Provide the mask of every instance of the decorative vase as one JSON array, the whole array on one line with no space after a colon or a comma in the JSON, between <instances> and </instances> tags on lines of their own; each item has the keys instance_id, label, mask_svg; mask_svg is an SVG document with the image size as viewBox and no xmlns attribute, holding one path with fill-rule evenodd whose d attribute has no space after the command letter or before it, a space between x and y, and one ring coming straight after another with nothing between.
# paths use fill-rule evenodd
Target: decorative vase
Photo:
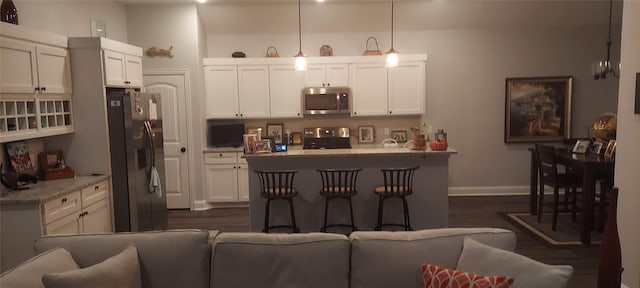
<instances>
[{"instance_id":1,"label":"decorative vase","mask_svg":"<svg viewBox=\"0 0 640 288\"><path fill-rule=\"evenodd\" d=\"M613 188L611 191L611 199L609 205L609 209L607 217L607 222L604 230L599 252L598 273L598 288L617 288L621 287L621 275L622 271L621 262L621 248L617 225L617 210L618 188Z\"/></svg>"},{"instance_id":2,"label":"decorative vase","mask_svg":"<svg viewBox=\"0 0 640 288\"><path fill-rule=\"evenodd\" d=\"M417 133L412 133L412 137L413 145L412 149L415 150L424 150L426 147L426 138L425 134Z\"/></svg>"},{"instance_id":3,"label":"decorative vase","mask_svg":"<svg viewBox=\"0 0 640 288\"><path fill-rule=\"evenodd\" d=\"M17 10L12 0L3 0L0 9L1 10L0 17L0 21L18 25L18 17Z\"/></svg>"}]
</instances>

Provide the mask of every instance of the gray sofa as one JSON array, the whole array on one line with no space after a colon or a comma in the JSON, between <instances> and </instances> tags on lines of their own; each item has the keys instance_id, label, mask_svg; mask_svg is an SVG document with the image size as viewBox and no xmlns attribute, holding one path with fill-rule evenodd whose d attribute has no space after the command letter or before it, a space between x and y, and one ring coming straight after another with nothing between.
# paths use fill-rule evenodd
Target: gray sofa
<instances>
[{"instance_id":1,"label":"gray sofa","mask_svg":"<svg viewBox=\"0 0 640 288\"><path fill-rule=\"evenodd\" d=\"M187 230L174 230L153 232L55 236L42 237L35 244L36 258L60 246L68 251L79 268L95 265L119 253L129 246L137 247L139 266L139 286L146 288L181 287L204 288L249 287L331 287L335 288L418 287L423 287L421 263L428 263L451 269L456 268L469 238L493 247L508 251L514 251L516 242L515 234L508 230L493 228L448 228L406 232L385 232L363 231L353 233L349 236L327 233L277 234L249 233L219 233L215 231ZM43 273L61 271L44 271L32 267L43 260L34 259L4 273L0 278L0 287L45 287L20 285L20 281L33 277L40 284ZM560 267L565 282L573 271L568 267ZM556 273L559 266L547 265L543 267ZM525 267L535 266L527 262ZM494 258L480 256L476 258Z\"/></svg>"}]
</instances>

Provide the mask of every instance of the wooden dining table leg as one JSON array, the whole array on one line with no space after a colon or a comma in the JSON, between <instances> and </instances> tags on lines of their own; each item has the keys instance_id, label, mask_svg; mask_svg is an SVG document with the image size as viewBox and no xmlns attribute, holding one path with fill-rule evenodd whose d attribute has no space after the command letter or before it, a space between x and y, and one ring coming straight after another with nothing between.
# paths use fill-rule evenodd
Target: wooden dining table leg
<instances>
[{"instance_id":1,"label":"wooden dining table leg","mask_svg":"<svg viewBox=\"0 0 640 288\"><path fill-rule=\"evenodd\" d=\"M582 212L580 234L580 239L583 244L590 244L591 236L591 230L593 226L593 215L595 196L595 173L593 165L588 164L583 166L583 184L582 189L583 193L582 202Z\"/></svg>"},{"instance_id":2,"label":"wooden dining table leg","mask_svg":"<svg viewBox=\"0 0 640 288\"><path fill-rule=\"evenodd\" d=\"M538 198L537 200L538 194L538 171L537 162L535 156L535 151L531 151L531 161L530 184L530 205L529 209L531 215L536 215L538 211Z\"/></svg>"}]
</instances>

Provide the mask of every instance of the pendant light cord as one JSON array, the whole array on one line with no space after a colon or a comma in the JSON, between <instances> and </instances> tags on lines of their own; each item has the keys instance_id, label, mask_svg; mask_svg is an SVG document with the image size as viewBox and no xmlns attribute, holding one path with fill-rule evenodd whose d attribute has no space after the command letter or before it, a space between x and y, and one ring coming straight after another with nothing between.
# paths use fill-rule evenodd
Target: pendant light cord
<instances>
[{"instance_id":1,"label":"pendant light cord","mask_svg":"<svg viewBox=\"0 0 640 288\"><path fill-rule=\"evenodd\" d=\"M394 36L394 0L392 0L391 3L392 4L391 7L391 50L393 50Z\"/></svg>"},{"instance_id":2,"label":"pendant light cord","mask_svg":"<svg viewBox=\"0 0 640 288\"><path fill-rule=\"evenodd\" d=\"M298 4L299 12L298 10L299 22L299 49L300 53L302 51L301 48L301 0L298 0Z\"/></svg>"},{"instance_id":3,"label":"pendant light cord","mask_svg":"<svg viewBox=\"0 0 640 288\"><path fill-rule=\"evenodd\" d=\"M609 15L608 39L607 42L607 62L609 67L611 65L610 60L610 56L612 41L611 33L612 19L612 10L613 0L610 0Z\"/></svg>"}]
</instances>

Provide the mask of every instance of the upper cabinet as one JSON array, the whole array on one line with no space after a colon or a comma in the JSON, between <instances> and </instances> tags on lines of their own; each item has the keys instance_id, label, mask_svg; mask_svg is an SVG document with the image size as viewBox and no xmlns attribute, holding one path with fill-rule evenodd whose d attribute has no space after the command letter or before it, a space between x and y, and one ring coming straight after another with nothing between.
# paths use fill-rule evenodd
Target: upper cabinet
<instances>
[{"instance_id":1,"label":"upper cabinet","mask_svg":"<svg viewBox=\"0 0 640 288\"><path fill-rule=\"evenodd\" d=\"M103 57L104 55L104 70L105 82L107 86L116 87L142 87L142 57L109 50L104 50Z\"/></svg>"},{"instance_id":2,"label":"upper cabinet","mask_svg":"<svg viewBox=\"0 0 640 288\"><path fill-rule=\"evenodd\" d=\"M70 61L67 46L67 37L34 30L5 23L0 23L0 143L70 133L75 130L72 122L71 97L72 90Z\"/></svg>"},{"instance_id":3,"label":"upper cabinet","mask_svg":"<svg viewBox=\"0 0 640 288\"><path fill-rule=\"evenodd\" d=\"M352 116L420 115L425 112L426 83L426 54L401 55L399 67L387 68L384 56L322 57L308 57L308 66L306 71L294 71L294 57L270 58L208 58L203 60L204 70L207 119L216 119L256 118L257 119L302 117L302 102L301 92L304 87L350 87L352 94Z\"/></svg>"},{"instance_id":4,"label":"upper cabinet","mask_svg":"<svg viewBox=\"0 0 640 288\"><path fill-rule=\"evenodd\" d=\"M349 86L349 72L347 63L334 63L330 64L309 64L304 74L304 87L327 87L331 86L335 87L344 86L344 87Z\"/></svg>"},{"instance_id":5,"label":"upper cabinet","mask_svg":"<svg viewBox=\"0 0 640 288\"><path fill-rule=\"evenodd\" d=\"M0 65L2 68L0 76L0 93L16 93L71 94L71 77L68 53L65 42L65 47L58 47L34 43L29 40L19 40L3 36L0 36Z\"/></svg>"},{"instance_id":6,"label":"upper cabinet","mask_svg":"<svg viewBox=\"0 0 640 288\"><path fill-rule=\"evenodd\" d=\"M385 63L356 63L350 65L350 84L353 95L353 105L352 116L373 116L396 115L419 115L424 113L425 109L426 87L426 78L425 61L401 61L397 67L387 68Z\"/></svg>"}]
</instances>

